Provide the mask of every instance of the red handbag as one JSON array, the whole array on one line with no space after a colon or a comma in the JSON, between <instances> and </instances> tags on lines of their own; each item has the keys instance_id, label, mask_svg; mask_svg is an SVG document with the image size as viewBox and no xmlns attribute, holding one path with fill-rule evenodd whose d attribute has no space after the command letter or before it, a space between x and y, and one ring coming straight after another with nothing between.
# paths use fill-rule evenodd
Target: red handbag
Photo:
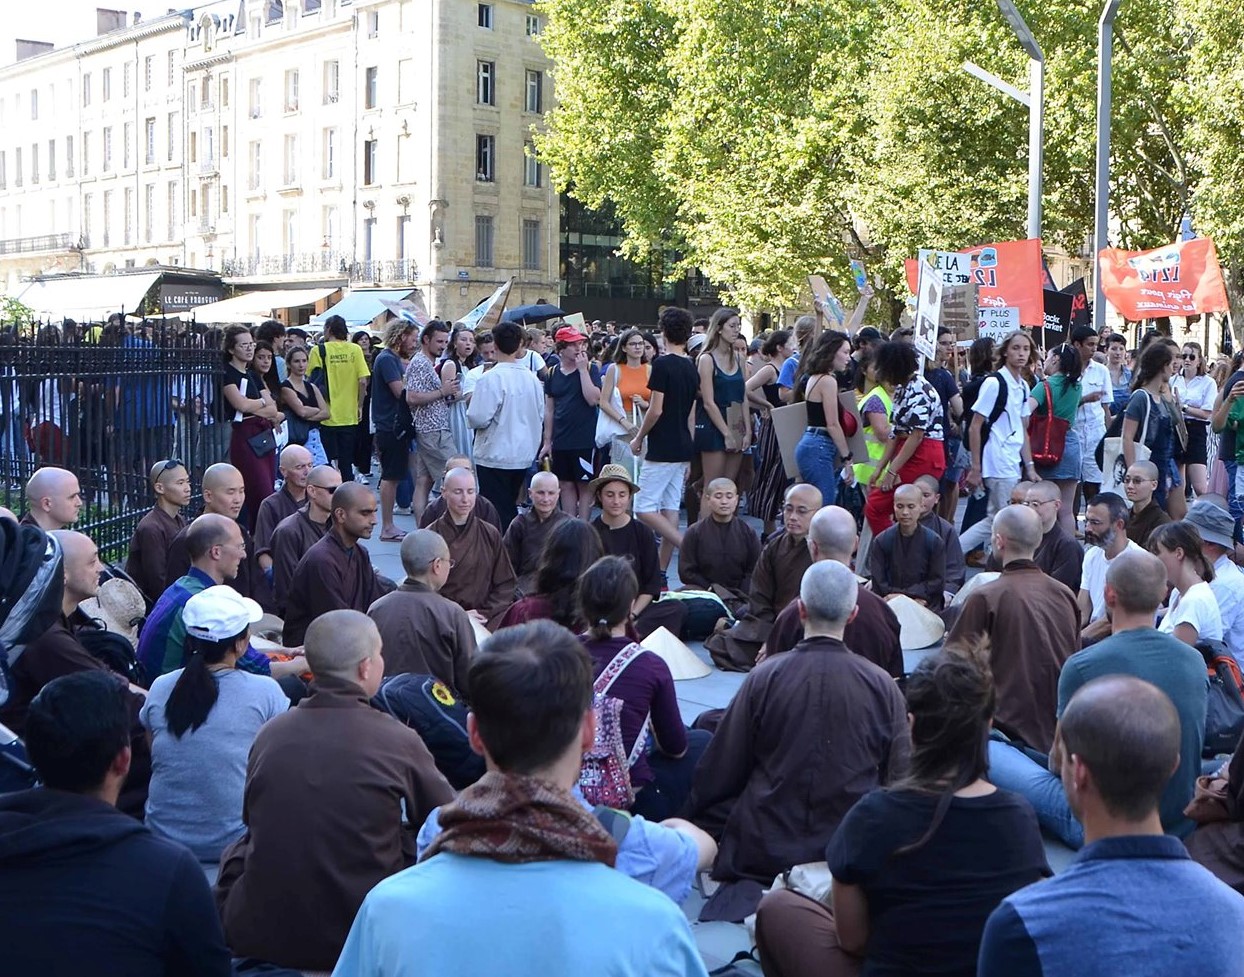
<instances>
[{"instance_id":1,"label":"red handbag","mask_svg":"<svg viewBox=\"0 0 1244 977\"><path fill-rule=\"evenodd\" d=\"M1034 466L1049 467L1055 465L1062 459L1065 449L1066 438L1070 425L1069 421L1055 416L1053 412L1052 389L1048 380L1043 380L1041 385L1045 394L1045 414L1034 414L1029 421L1029 437Z\"/></svg>"}]
</instances>

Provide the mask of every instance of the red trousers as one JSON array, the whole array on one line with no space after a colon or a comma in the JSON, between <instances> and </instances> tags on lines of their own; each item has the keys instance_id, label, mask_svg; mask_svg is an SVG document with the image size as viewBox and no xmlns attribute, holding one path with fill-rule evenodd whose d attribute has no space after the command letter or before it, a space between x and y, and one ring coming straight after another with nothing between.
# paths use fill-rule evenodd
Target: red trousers
<instances>
[{"instance_id":1,"label":"red trousers","mask_svg":"<svg viewBox=\"0 0 1244 977\"><path fill-rule=\"evenodd\" d=\"M939 480L946 467L944 441L930 439L926 437L920 443L913 455L896 473L898 477L894 486L889 490L874 489L870 491L865 504L865 516L874 535L878 535L893 523L893 492L899 485L912 484L919 476L927 474ZM895 455L901 450L906 437L899 437Z\"/></svg>"}]
</instances>

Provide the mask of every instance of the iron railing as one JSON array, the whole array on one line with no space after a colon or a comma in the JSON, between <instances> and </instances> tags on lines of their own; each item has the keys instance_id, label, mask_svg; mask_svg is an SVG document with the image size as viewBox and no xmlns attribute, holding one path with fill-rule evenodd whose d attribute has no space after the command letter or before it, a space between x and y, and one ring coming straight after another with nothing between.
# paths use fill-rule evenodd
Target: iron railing
<instances>
[{"instance_id":1,"label":"iron railing","mask_svg":"<svg viewBox=\"0 0 1244 977\"><path fill-rule=\"evenodd\" d=\"M121 562L140 517L153 505L148 479L152 464L172 457L181 460L190 472L195 495L187 514L201 509L201 477L206 466L227 459L230 425L223 417L220 383L223 368L219 337L215 332L177 332L160 324L143 323L126 335L118 325L64 338L56 327L46 325L33 333L0 326L0 503L20 514L26 509L25 484L37 468L49 465L66 468L78 475L84 506L74 528L92 537L106 562Z\"/></svg>"},{"instance_id":2,"label":"iron railing","mask_svg":"<svg viewBox=\"0 0 1244 977\"><path fill-rule=\"evenodd\" d=\"M0 255L4 255L72 250L79 244L78 239L67 233L28 237L0 239Z\"/></svg>"}]
</instances>

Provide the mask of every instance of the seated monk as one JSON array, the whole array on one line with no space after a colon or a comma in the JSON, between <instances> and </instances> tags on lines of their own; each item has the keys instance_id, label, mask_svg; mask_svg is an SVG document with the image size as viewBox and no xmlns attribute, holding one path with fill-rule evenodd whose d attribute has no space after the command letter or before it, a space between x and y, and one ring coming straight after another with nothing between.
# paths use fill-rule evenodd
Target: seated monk
<instances>
[{"instance_id":1,"label":"seated monk","mask_svg":"<svg viewBox=\"0 0 1244 977\"><path fill-rule=\"evenodd\" d=\"M444 496L442 480L442 494L426 506L418 521L419 528L423 529L430 528L432 523L444 515L447 509L447 502ZM501 532L500 518L492 501L481 495L477 495L476 506L476 514L479 519L492 525ZM452 455L447 459L444 471L444 476L455 469L463 469L474 474L474 466L471 458L464 455Z\"/></svg>"},{"instance_id":2,"label":"seated monk","mask_svg":"<svg viewBox=\"0 0 1244 977\"><path fill-rule=\"evenodd\" d=\"M476 648L475 632L463 609L439 594L451 571L449 550L443 538L429 530L414 530L401 541L400 554L406 577L396 590L378 599L367 612L379 631L385 651L384 670L386 676L408 673L429 674L461 693L467 694L467 672Z\"/></svg>"},{"instance_id":3,"label":"seated monk","mask_svg":"<svg viewBox=\"0 0 1244 977\"><path fill-rule=\"evenodd\" d=\"M1154 462L1137 460L1128 468L1125 478L1125 493L1133 509L1127 527L1127 537L1141 547L1146 547L1150 536L1156 528L1170 522L1171 518L1154 499L1161 475Z\"/></svg>"},{"instance_id":4,"label":"seated monk","mask_svg":"<svg viewBox=\"0 0 1244 977\"><path fill-rule=\"evenodd\" d=\"M814 486L798 482L787 490L783 511L784 528L769 539L762 551L753 574L747 614L729 629L710 636L705 643L719 669L745 672L753 667L757 654L768 637L779 611L797 596L804 571L812 564L806 541L810 519L821 506L822 493Z\"/></svg>"},{"instance_id":5,"label":"seated monk","mask_svg":"<svg viewBox=\"0 0 1244 977\"><path fill-rule=\"evenodd\" d=\"M516 594L520 597L533 593L535 578L546 540L554 527L571 517L559 508L560 488L556 474L540 471L532 477L528 491L531 507L528 511L517 515L506 530L503 539L513 567L517 575ZM487 500L481 497L481 503Z\"/></svg>"},{"instance_id":6,"label":"seated monk","mask_svg":"<svg viewBox=\"0 0 1244 977\"><path fill-rule=\"evenodd\" d=\"M441 594L457 603L475 619L491 630L495 629L514 599L515 575L497 527L481 519L476 513L477 491L473 471L456 467L445 476L441 493L448 509L428 527L447 541L453 566Z\"/></svg>"},{"instance_id":7,"label":"seated monk","mask_svg":"<svg viewBox=\"0 0 1244 977\"><path fill-rule=\"evenodd\" d=\"M873 592L886 599L903 594L936 611L942 610L944 603L946 565L945 546L940 535L920 524L923 502L920 488L913 484L900 486L893 496L895 524L878 535L869 550L869 566Z\"/></svg>"},{"instance_id":8,"label":"seated monk","mask_svg":"<svg viewBox=\"0 0 1244 977\"><path fill-rule=\"evenodd\" d=\"M289 584L299 563L308 550L326 534L331 523L332 496L341 484L341 473L329 464L313 468L308 478L306 489L307 504L296 513L283 519L275 528L270 539L270 554L272 558L273 586L279 615L284 615Z\"/></svg>"},{"instance_id":9,"label":"seated monk","mask_svg":"<svg viewBox=\"0 0 1244 977\"><path fill-rule=\"evenodd\" d=\"M175 459L157 462L152 468L149 477L155 498L155 505L139 522L129 544L125 570L149 601L154 603L164 592L168 557L172 542L187 523L180 511L191 501L191 483L189 473L183 464Z\"/></svg>"},{"instance_id":10,"label":"seated monk","mask_svg":"<svg viewBox=\"0 0 1244 977\"><path fill-rule=\"evenodd\" d=\"M271 553L271 536L281 521L299 511L306 504L306 488L313 465L311 452L302 445L289 444L280 453L279 467L283 483L281 488L263 499L259 507L253 536L260 566L266 573L274 565Z\"/></svg>"},{"instance_id":11,"label":"seated monk","mask_svg":"<svg viewBox=\"0 0 1244 977\"><path fill-rule=\"evenodd\" d=\"M290 583L283 634L285 646L301 646L308 627L314 620L330 611L346 609L365 613L388 589L376 573L367 550L360 541L370 538L377 521L377 501L375 493L368 487L354 482L345 482L334 492L332 500L332 524L326 535L309 549L297 566Z\"/></svg>"},{"instance_id":12,"label":"seated monk","mask_svg":"<svg viewBox=\"0 0 1244 977\"><path fill-rule=\"evenodd\" d=\"M761 553L761 543L754 529L736 516L739 500L738 492L734 482L727 478L718 478L710 482L706 488L707 514L685 531L679 553L678 575L685 588L712 591L722 598L735 616L746 611L747 595L751 591L752 575Z\"/></svg>"},{"instance_id":13,"label":"seated monk","mask_svg":"<svg viewBox=\"0 0 1244 977\"><path fill-rule=\"evenodd\" d=\"M920 489L922 497L922 513L919 521L921 525L933 531L942 539L945 549L945 588L947 593L956 594L964 585L966 578L966 566L958 533L953 524L940 516L938 509L940 502L940 483L935 477L926 474L918 477L913 483Z\"/></svg>"},{"instance_id":14,"label":"seated monk","mask_svg":"<svg viewBox=\"0 0 1244 977\"><path fill-rule=\"evenodd\" d=\"M202 481L202 491L204 503L203 514L215 514L239 521L246 553L239 565L236 577L229 583L237 592L258 602L265 611L272 612L276 609L275 596L259 564L254 541L240 516L245 502L245 484L241 473L233 464L219 463L210 466L205 470ZM186 537L189 527L185 527L174 537L170 546L162 592L187 574L192 564Z\"/></svg>"}]
</instances>

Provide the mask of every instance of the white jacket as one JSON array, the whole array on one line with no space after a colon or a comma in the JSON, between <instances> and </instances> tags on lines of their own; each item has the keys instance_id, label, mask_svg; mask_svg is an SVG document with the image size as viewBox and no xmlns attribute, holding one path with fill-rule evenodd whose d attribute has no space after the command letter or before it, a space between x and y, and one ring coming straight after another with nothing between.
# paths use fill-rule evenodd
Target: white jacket
<instances>
[{"instance_id":1,"label":"white jacket","mask_svg":"<svg viewBox=\"0 0 1244 977\"><path fill-rule=\"evenodd\" d=\"M477 431L474 447L474 460L477 465L500 469L527 469L535 459L539 451L543 435L544 407L544 388L536 374L522 364L502 361L483 374L475 385L467 411L467 423Z\"/></svg>"}]
</instances>

